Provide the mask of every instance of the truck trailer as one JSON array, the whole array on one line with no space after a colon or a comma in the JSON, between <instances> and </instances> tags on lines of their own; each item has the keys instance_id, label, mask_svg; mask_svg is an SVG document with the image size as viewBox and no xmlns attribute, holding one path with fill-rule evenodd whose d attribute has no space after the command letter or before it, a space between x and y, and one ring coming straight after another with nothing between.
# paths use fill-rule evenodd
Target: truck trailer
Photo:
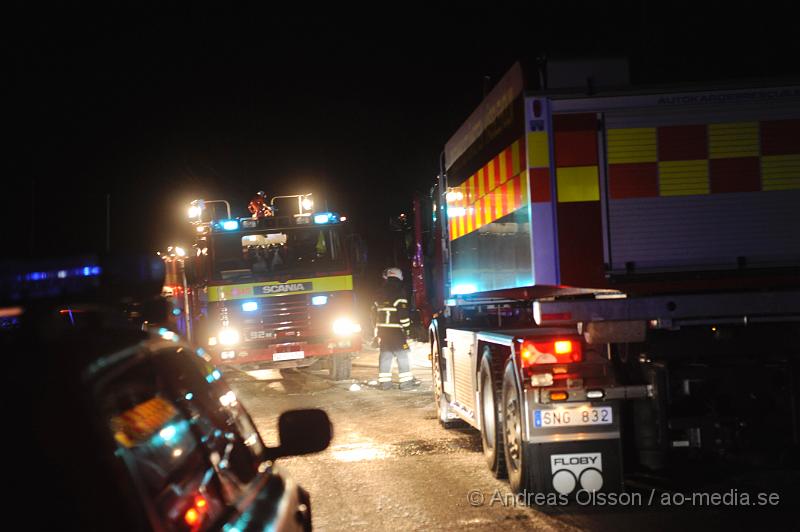
<instances>
[{"instance_id":1,"label":"truck trailer","mask_svg":"<svg viewBox=\"0 0 800 532\"><path fill-rule=\"evenodd\" d=\"M670 87L631 87L625 62L613 59L526 68L515 63L444 147L441 172L427 197L415 200L416 243L413 277L416 305L427 319L436 408L444 427L466 423L479 430L487 465L496 476L508 475L513 490L574 495L579 491L619 491L631 470L656 475L712 464L756 464L797 469L800 433L800 85L747 83Z\"/></svg>"}]
</instances>

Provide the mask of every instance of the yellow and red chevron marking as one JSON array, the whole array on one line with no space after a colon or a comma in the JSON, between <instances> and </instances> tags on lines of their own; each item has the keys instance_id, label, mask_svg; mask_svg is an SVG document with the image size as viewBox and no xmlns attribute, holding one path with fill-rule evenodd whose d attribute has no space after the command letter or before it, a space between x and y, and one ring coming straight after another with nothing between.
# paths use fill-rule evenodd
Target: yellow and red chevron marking
<instances>
[{"instance_id":1,"label":"yellow and red chevron marking","mask_svg":"<svg viewBox=\"0 0 800 532\"><path fill-rule=\"evenodd\" d=\"M450 238L451 241L473 232L490 223L511 213L527 204L527 174L524 170L524 157L521 140L517 140L505 149L461 184L451 190L461 193L460 198L448 202Z\"/></svg>"}]
</instances>

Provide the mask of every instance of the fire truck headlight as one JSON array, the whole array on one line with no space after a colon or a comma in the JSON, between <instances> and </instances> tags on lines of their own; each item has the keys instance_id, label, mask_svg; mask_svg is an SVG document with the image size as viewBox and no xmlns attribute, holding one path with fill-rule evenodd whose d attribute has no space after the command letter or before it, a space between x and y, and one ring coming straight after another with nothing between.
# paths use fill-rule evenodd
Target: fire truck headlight
<instances>
[{"instance_id":1,"label":"fire truck headlight","mask_svg":"<svg viewBox=\"0 0 800 532\"><path fill-rule=\"evenodd\" d=\"M342 336L347 336L361 332L361 326L354 321L348 318L339 318L333 322L333 331L335 335Z\"/></svg>"},{"instance_id":2,"label":"fire truck headlight","mask_svg":"<svg viewBox=\"0 0 800 532\"><path fill-rule=\"evenodd\" d=\"M227 346L234 345L239 343L240 337L238 330L228 327L230 328L224 328L220 330L217 336L218 340L221 345Z\"/></svg>"},{"instance_id":3,"label":"fire truck headlight","mask_svg":"<svg viewBox=\"0 0 800 532\"><path fill-rule=\"evenodd\" d=\"M250 312L258 310L258 302L254 301L249 301L242 303L242 310L246 312Z\"/></svg>"}]
</instances>

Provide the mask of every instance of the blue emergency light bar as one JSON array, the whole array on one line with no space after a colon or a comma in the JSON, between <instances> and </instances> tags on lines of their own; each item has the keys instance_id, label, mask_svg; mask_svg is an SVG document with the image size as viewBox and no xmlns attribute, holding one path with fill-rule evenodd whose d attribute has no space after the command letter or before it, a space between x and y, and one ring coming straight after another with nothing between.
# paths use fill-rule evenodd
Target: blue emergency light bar
<instances>
[{"instance_id":1,"label":"blue emergency light bar","mask_svg":"<svg viewBox=\"0 0 800 532\"><path fill-rule=\"evenodd\" d=\"M220 219L212 222L211 226L213 231L235 231L239 230L240 226L240 221L237 219Z\"/></svg>"},{"instance_id":2,"label":"blue emergency light bar","mask_svg":"<svg viewBox=\"0 0 800 532\"><path fill-rule=\"evenodd\" d=\"M340 220L336 213L328 212L320 212L314 214L313 218L315 224L319 224L336 223Z\"/></svg>"},{"instance_id":3,"label":"blue emergency light bar","mask_svg":"<svg viewBox=\"0 0 800 532\"><path fill-rule=\"evenodd\" d=\"M17 274L16 277L18 281L23 282L33 281L33 282L57 279L64 279L80 277L95 277L100 275L102 270L99 266L93 265L88 265L82 267L66 269L62 269L46 271L35 271Z\"/></svg>"}]
</instances>

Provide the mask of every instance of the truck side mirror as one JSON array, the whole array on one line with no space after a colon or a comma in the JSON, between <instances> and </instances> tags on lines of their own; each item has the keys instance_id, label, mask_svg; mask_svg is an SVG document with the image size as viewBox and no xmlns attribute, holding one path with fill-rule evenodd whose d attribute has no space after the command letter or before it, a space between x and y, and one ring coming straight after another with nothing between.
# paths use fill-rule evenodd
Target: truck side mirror
<instances>
[{"instance_id":1,"label":"truck side mirror","mask_svg":"<svg viewBox=\"0 0 800 532\"><path fill-rule=\"evenodd\" d=\"M322 451L328 447L332 438L332 427L329 417L322 409L305 409L303 410L293 410L285 412L279 417L278 427L280 446L269 450L270 458L274 459L279 457L309 454Z\"/></svg>"}]
</instances>

